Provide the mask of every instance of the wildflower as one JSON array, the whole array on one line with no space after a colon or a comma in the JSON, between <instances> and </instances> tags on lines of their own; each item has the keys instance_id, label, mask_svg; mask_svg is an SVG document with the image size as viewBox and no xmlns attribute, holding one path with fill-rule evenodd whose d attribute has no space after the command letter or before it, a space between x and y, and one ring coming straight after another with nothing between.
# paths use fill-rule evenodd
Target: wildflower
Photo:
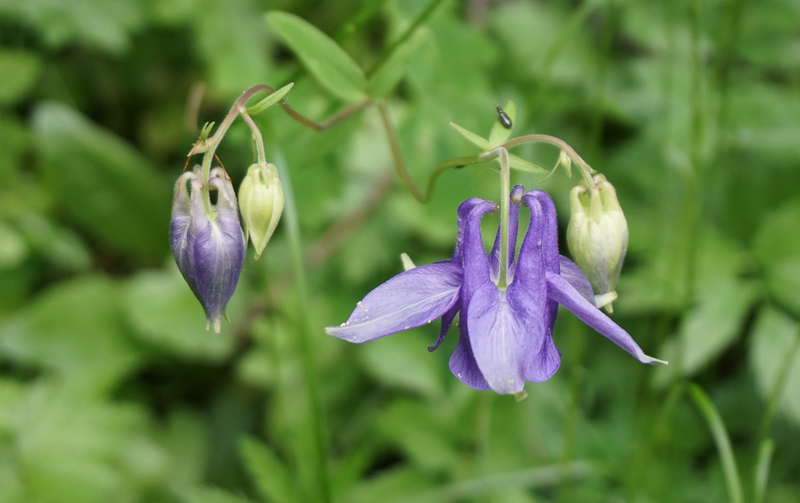
<instances>
[{"instance_id":1,"label":"wildflower","mask_svg":"<svg viewBox=\"0 0 800 503\"><path fill-rule=\"evenodd\" d=\"M208 188L218 190L217 204L208 204L208 212L205 207L205 197L202 180L198 173L186 172L176 182L170 231L170 242L177 265L187 283L204 308L207 319L206 330L213 324L214 330L218 333L227 304L235 290L244 260L246 244L239 220L236 198L232 185L222 169L216 167L209 175Z\"/></svg>"},{"instance_id":2,"label":"wildflower","mask_svg":"<svg viewBox=\"0 0 800 503\"><path fill-rule=\"evenodd\" d=\"M284 197L282 188L275 165L258 163L250 166L239 190L239 204L245 228L246 239L252 239L256 253L256 259L260 256L275 230L280 219L284 205Z\"/></svg>"},{"instance_id":3,"label":"wildflower","mask_svg":"<svg viewBox=\"0 0 800 503\"><path fill-rule=\"evenodd\" d=\"M500 215L508 220L507 288L498 287L500 267L500 231L488 258L484 250L480 229L482 215L497 210L497 204L475 198L465 201L458 209L459 234L453 259L414 268L396 276L371 292L359 303L347 322L337 327L326 327L328 334L356 343L364 342L429 323L438 317L442 317L442 331L433 349L441 343L456 313L460 310L459 328L461 333L457 347L450 360L450 369L461 381L475 389L491 389L502 394L521 393L526 380L537 382L549 379L560 366L560 352L554 345L552 334L559 303L570 310L581 320L644 363L666 363L645 355L630 335L594 306L591 285L575 264L558 253L556 212L551 198L543 191L524 192L519 185L511 193L512 204L508 215ZM531 220L516 261L514 255L520 201L530 208Z\"/></svg>"},{"instance_id":4,"label":"wildflower","mask_svg":"<svg viewBox=\"0 0 800 503\"><path fill-rule=\"evenodd\" d=\"M613 312L611 301L617 297L615 289L627 248L628 240L628 229L626 220L618 201L615 190L601 173L592 178L594 183L590 188L580 185L573 188L570 194L572 214L568 228L567 241L571 252L577 264L584 273L598 296L598 307L605 305L608 312Z\"/></svg>"}]
</instances>

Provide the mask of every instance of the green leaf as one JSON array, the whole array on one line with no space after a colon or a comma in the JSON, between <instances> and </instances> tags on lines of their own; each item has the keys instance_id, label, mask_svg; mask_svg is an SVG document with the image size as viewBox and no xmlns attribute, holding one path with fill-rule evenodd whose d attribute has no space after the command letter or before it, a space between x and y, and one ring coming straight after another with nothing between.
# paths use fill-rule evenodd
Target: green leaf
<instances>
[{"instance_id":1,"label":"green leaf","mask_svg":"<svg viewBox=\"0 0 800 503\"><path fill-rule=\"evenodd\" d=\"M767 286L770 293L781 305L788 309L796 316L800 316L800 248L800 235L797 231L800 227L800 199L796 199L785 204L776 210L764 216L763 221L756 236L754 246L764 272Z\"/></svg>"},{"instance_id":2,"label":"green leaf","mask_svg":"<svg viewBox=\"0 0 800 503\"><path fill-rule=\"evenodd\" d=\"M115 135L96 126L70 107L56 103L45 103L34 109L33 124L38 147L42 156L41 169L53 192L72 218L95 237L122 254L141 255L152 258L161 257L167 252L170 192L147 159Z\"/></svg>"},{"instance_id":3,"label":"green leaf","mask_svg":"<svg viewBox=\"0 0 800 503\"><path fill-rule=\"evenodd\" d=\"M0 327L0 352L7 358L27 364L35 365L56 373L65 379L96 390L104 390L110 387L135 366L139 360L139 354L129 341L120 322L120 293L118 284L107 278L86 276L75 280L62 283L38 297L16 316Z\"/></svg>"},{"instance_id":4,"label":"green leaf","mask_svg":"<svg viewBox=\"0 0 800 503\"><path fill-rule=\"evenodd\" d=\"M370 79L369 84L370 95L373 97L383 97L391 93L403 77L408 67L408 62L414 54L418 53L421 48L429 39L427 30L421 26L414 34L393 52L389 58Z\"/></svg>"},{"instance_id":5,"label":"green leaf","mask_svg":"<svg viewBox=\"0 0 800 503\"><path fill-rule=\"evenodd\" d=\"M69 43L76 42L110 52L121 53L129 48L131 33L139 27L144 19L142 2L108 2L104 0L82 0L78 2L54 2L47 0L27 0L23 2L10 1L0 2L0 16L16 18L33 27L41 36L45 44L53 48L59 48Z\"/></svg>"},{"instance_id":6,"label":"green leaf","mask_svg":"<svg viewBox=\"0 0 800 503\"><path fill-rule=\"evenodd\" d=\"M771 399L784 361L789 356L793 360L786 363L789 365L783 389L778 397L777 410L800 426L800 350L791 355L792 348L797 344L797 339L800 335L800 327L797 322L785 313L768 305L759 312L751 337L752 345L749 355L749 363L755 377L757 386L762 397L767 401Z\"/></svg>"},{"instance_id":7,"label":"green leaf","mask_svg":"<svg viewBox=\"0 0 800 503\"><path fill-rule=\"evenodd\" d=\"M339 45L324 33L306 21L291 14L279 11L272 11L267 14L267 22L283 40L298 56L307 69L321 85L334 95L346 101L358 101L366 98L367 81L363 71Z\"/></svg>"},{"instance_id":8,"label":"green leaf","mask_svg":"<svg viewBox=\"0 0 800 503\"><path fill-rule=\"evenodd\" d=\"M135 335L152 346L180 355L210 361L220 361L232 352L234 339L208 332L204 328L205 315L201 305L192 293L175 267L171 267L169 272L145 272L135 276L127 287L124 299L124 307L126 318L135 330Z\"/></svg>"},{"instance_id":9,"label":"green leaf","mask_svg":"<svg viewBox=\"0 0 800 503\"><path fill-rule=\"evenodd\" d=\"M387 337L361 347L360 354L367 369L374 378L388 386L401 388L435 398L443 396L443 388L440 374L437 367L440 363L434 355L428 353L425 349L435 338L435 334L428 342L422 335L422 330L416 330L397 337Z\"/></svg>"},{"instance_id":10,"label":"green leaf","mask_svg":"<svg viewBox=\"0 0 800 503\"><path fill-rule=\"evenodd\" d=\"M684 350L683 359L684 375L692 375L732 344L740 334L743 321L757 295L757 289L754 284L727 277L721 277L713 281L698 287L697 296L698 302L683 320L680 330L681 346Z\"/></svg>"},{"instance_id":11,"label":"green leaf","mask_svg":"<svg viewBox=\"0 0 800 503\"><path fill-rule=\"evenodd\" d=\"M539 174L549 173L549 170L535 164L529 162L514 154L509 154L510 168L515 169L522 171Z\"/></svg>"},{"instance_id":12,"label":"green leaf","mask_svg":"<svg viewBox=\"0 0 800 503\"><path fill-rule=\"evenodd\" d=\"M270 94L254 106L247 108L245 112L249 115L253 116L261 113L273 105L281 101L294 85L294 83L292 82Z\"/></svg>"},{"instance_id":13,"label":"green leaf","mask_svg":"<svg viewBox=\"0 0 800 503\"><path fill-rule=\"evenodd\" d=\"M19 233L12 227L0 219L0 269L12 268L18 265L28 254L28 248Z\"/></svg>"},{"instance_id":14,"label":"green leaf","mask_svg":"<svg viewBox=\"0 0 800 503\"><path fill-rule=\"evenodd\" d=\"M182 4L181 8L187 6L194 18L178 23L182 27L189 26L193 28L196 47L188 46L182 50L188 50L202 58L206 68L204 72L211 88L231 96L236 96L245 88L262 81L269 75L273 75L270 41L264 29L261 17L263 9L258 3L250 0L227 0L223 2L212 0L200 0L188 2L177 0L173 3ZM170 2L160 1L151 5L162 9Z\"/></svg>"},{"instance_id":15,"label":"green leaf","mask_svg":"<svg viewBox=\"0 0 800 503\"><path fill-rule=\"evenodd\" d=\"M467 139L485 151L491 150L492 147L489 141L482 137L450 121L450 126L452 127Z\"/></svg>"},{"instance_id":16,"label":"green leaf","mask_svg":"<svg viewBox=\"0 0 800 503\"><path fill-rule=\"evenodd\" d=\"M6 105L15 103L25 96L32 88L41 72L41 61L37 55L29 52L12 50L0 50L0 105Z\"/></svg>"},{"instance_id":17,"label":"green leaf","mask_svg":"<svg viewBox=\"0 0 800 503\"><path fill-rule=\"evenodd\" d=\"M240 443L240 449L245 465L263 500L268 503L294 503L297 499L292 484L293 479L281 461L268 446L252 438L244 438Z\"/></svg>"},{"instance_id":18,"label":"green leaf","mask_svg":"<svg viewBox=\"0 0 800 503\"><path fill-rule=\"evenodd\" d=\"M160 471L166 469L166 459L161 451L153 446L142 432L148 423L144 411L133 406L99 401L76 389L41 381L29 387L24 401L14 410L16 430L15 435L16 455L25 480L26 501L51 502L88 502L123 501L143 489L144 480L135 479L141 469ZM142 446L152 450L150 455L142 459Z\"/></svg>"},{"instance_id":19,"label":"green leaf","mask_svg":"<svg viewBox=\"0 0 800 503\"><path fill-rule=\"evenodd\" d=\"M177 490L180 501L187 503L250 503L251 500L233 494L219 488L205 487L195 487L191 488L185 488Z\"/></svg>"},{"instance_id":20,"label":"green leaf","mask_svg":"<svg viewBox=\"0 0 800 503\"><path fill-rule=\"evenodd\" d=\"M494 148L506 142L510 138L513 128L513 126L516 122L516 108L513 101L509 100L503 108L503 110L512 122L512 127L507 129L507 128L503 126L498 117L494 122L490 135L489 140L490 145Z\"/></svg>"}]
</instances>

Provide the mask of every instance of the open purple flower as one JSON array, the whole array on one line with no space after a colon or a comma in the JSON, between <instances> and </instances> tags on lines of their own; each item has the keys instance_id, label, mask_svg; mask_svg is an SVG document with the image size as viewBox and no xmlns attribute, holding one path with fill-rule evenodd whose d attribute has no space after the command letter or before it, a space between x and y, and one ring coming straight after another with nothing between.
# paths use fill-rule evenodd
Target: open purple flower
<instances>
[{"instance_id":1,"label":"open purple flower","mask_svg":"<svg viewBox=\"0 0 800 503\"><path fill-rule=\"evenodd\" d=\"M235 192L229 180L219 167L211 171L208 182L210 188L218 191L217 203L210 206L210 214L206 212L201 177L191 172L184 173L176 183L170 231L170 242L177 265L185 280L204 308L207 319L207 329L212 325L218 334L220 330L221 318L225 313L225 309L236 288L244 260L246 245L244 235L240 225Z\"/></svg>"},{"instance_id":2,"label":"open purple flower","mask_svg":"<svg viewBox=\"0 0 800 503\"><path fill-rule=\"evenodd\" d=\"M628 333L595 307L591 285L575 264L558 253L556 212L551 198L543 191L524 192L521 186L515 186L511 196L512 204L508 215L509 239L506 276L507 288L499 288L497 284L500 270L500 231L488 258L484 249L480 229L481 216L497 209L497 204L475 198L465 201L458 209L459 234L453 259L411 269L396 276L369 293L357 306L348 321L339 326L325 328L328 334L356 343L364 342L429 323L438 317L442 317L442 330L433 350L442 342L456 313L461 310L459 325L461 336L450 362L450 369L462 382L476 389L492 389L498 393L509 394L522 392L525 380L537 382L549 379L560 366L560 352L554 345L552 334L559 303L570 310L581 320L644 363L666 363L646 355ZM530 208L531 220L516 262L514 256L520 201Z\"/></svg>"}]
</instances>

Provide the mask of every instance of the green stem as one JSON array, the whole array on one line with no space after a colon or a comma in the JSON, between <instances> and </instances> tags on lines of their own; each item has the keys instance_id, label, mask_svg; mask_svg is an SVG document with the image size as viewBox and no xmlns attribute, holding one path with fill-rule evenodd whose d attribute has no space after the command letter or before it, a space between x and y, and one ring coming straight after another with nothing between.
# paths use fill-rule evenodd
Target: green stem
<instances>
[{"instance_id":1,"label":"green stem","mask_svg":"<svg viewBox=\"0 0 800 503\"><path fill-rule=\"evenodd\" d=\"M250 115L243 112L242 117L250 128L253 135L257 153L257 161L259 165L264 166L267 164L265 151L262 133L261 132Z\"/></svg>"},{"instance_id":2,"label":"green stem","mask_svg":"<svg viewBox=\"0 0 800 503\"><path fill-rule=\"evenodd\" d=\"M762 503L765 497L771 462L775 447L774 441L770 438L765 438L759 446L758 456L755 468L754 479L754 484L753 503Z\"/></svg>"},{"instance_id":3,"label":"green stem","mask_svg":"<svg viewBox=\"0 0 800 503\"><path fill-rule=\"evenodd\" d=\"M386 133L395 167L407 190L419 201L424 203L425 197L415 184L408 171L403 161L395 129L389 116L388 109L383 101L379 101L377 104L380 114L383 126Z\"/></svg>"},{"instance_id":4,"label":"green stem","mask_svg":"<svg viewBox=\"0 0 800 503\"><path fill-rule=\"evenodd\" d=\"M406 42L414 33L433 13L444 0L432 0L428 5L407 28L398 39L393 42L389 47L385 49L377 61L366 73L367 79L376 74L379 69L387 62L394 52Z\"/></svg>"},{"instance_id":5,"label":"green stem","mask_svg":"<svg viewBox=\"0 0 800 503\"><path fill-rule=\"evenodd\" d=\"M308 303L308 294L307 283L303 261L303 250L296 202L285 160L277 163L284 190L285 203L284 220L292 252L292 266L296 279L301 319L300 335L299 339L302 356L302 362L308 389L308 398L312 424L312 433L316 452L317 488L321 493L323 503L330 503L331 499L330 485L327 468L327 452L319 388L319 381L316 371L315 359L311 337L312 330L309 324L311 317L311 310ZM276 157L280 157L280 153L276 152Z\"/></svg>"},{"instance_id":6,"label":"green stem","mask_svg":"<svg viewBox=\"0 0 800 503\"><path fill-rule=\"evenodd\" d=\"M595 172L572 147L561 139L549 135L539 134L533 134L517 137L499 146L508 149L527 143L544 143L556 146L566 153L581 170L583 175L584 170L590 174Z\"/></svg>"},{"instance_id":7,"label":"green stem","mask_svg":"<svg viewBox=\"0 0 800 503\"><path fill-rule=\"evenodd\" d=\"M498 146L499 162L501 169L501 185L500 220L500 256L499 275L497 287L501 290L505 290L508 285L507 281L508 253L509 242L508 238L509 228L508 216L510 212L510 175L509 156L508 151L504 148Z\"/></svg>"},{"instance_id":8,"label":"green stem","mask_svg":"<svg viewBox=\"0 0 800 503\"><path fill-rule=\"evenodd\" d=\"M744 499L735 458L724 424L716 408L701 387L694 383L689 383L688 392L706 421L714 439L722 464L728 490L729 498L731 503L743 503Z\"/></svg>"},{"instance_id":9,"label":"green stem","mask_svg":"<svg viewBox=\"0 0 800 503\"><path fill-rule=\"evenodd\" d=\"M800 325L798 325L798 334L789 349L785 354L782 360L768 398L767 405L760 424L759 433L759 437L762 441L769 437L769 431L782 394L785 388L788 378L795 356L800 348Z\"/></svg>"},{"instance_id":10,"label":"green stem","mask_svg":"<svg viewBox=\"0 0 800 503\"><path fill-rule=\"evenodd\" d=\"M255 94L261 91L266 91L273 92L268 86L261 84L251 87L243 92L233 105L213 136L204 140L199 141L190 152L188 156L194 155L196 153L204 153L202 164L202 174L204 203L204 207L208 218L213 218L211 207L210 198L209 176L212 163L217 147L239 113L244 111L246 102Z\"/></svg>"}]
</instances>

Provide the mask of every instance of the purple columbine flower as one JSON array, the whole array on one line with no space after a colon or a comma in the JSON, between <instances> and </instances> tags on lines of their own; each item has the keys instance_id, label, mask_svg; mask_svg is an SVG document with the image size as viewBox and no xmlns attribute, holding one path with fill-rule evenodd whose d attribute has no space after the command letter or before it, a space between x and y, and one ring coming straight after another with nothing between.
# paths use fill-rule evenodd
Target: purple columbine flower
<instances>
[{"instance_id":1,"label":"purple columbine flower","mask_svg":"<svg viewBox=\"0 0 800 503\"><path fill-rule=\"evenodd\" d=\"M210 188L218 191L217 203L210 206L210 215L205 211L202 178L196 173L188 172L183 174L176 183L170 231L170 242L177 265L187 283L204 308L207 319L206 329L213 325L215 332L219 333L222 317L228 302L235 291L245 256L246 243L240 223L235 193L231 183L222 169L216 168L210 172L208 183Z\"/></svg>"},{"instance_id":2,"label":"purple columbine flower","mask_svg":"<svg viewBox=\"0 0 800 503\"><path fill-rule=\"evenodd\" d=\"M511 195L512 202L508 216L509 240L506 277L508 286L504 290L497 286L500 269L500 231L488 258L484 250L480 228L482 215L498 210L495 203L475 198L465 201L458 209L459 233L453 259L414 268L394 277L371 292L359 303L347 322L339 326L325 328L328 334L356 343L361 343L429 323L437 318L442 317L442 331L431 351L442 342L457 311L461 311L459 326L461 336L449 364L454 375L470 387L481 390L490 389L503 394L521 393L526 380L537 382L549 379L560 366L560 352L554 345L552 334L559 304L563 305L584 322L644 363L666 363L646 355L628 333L595 307L591 285L575 264L558 253L557 224L554 204L545 192L537 190L525 193L521 186L515 186ZM520 201L530 208L531 220L516 262L514 258Z\"/></svg>"}]
</instances>

